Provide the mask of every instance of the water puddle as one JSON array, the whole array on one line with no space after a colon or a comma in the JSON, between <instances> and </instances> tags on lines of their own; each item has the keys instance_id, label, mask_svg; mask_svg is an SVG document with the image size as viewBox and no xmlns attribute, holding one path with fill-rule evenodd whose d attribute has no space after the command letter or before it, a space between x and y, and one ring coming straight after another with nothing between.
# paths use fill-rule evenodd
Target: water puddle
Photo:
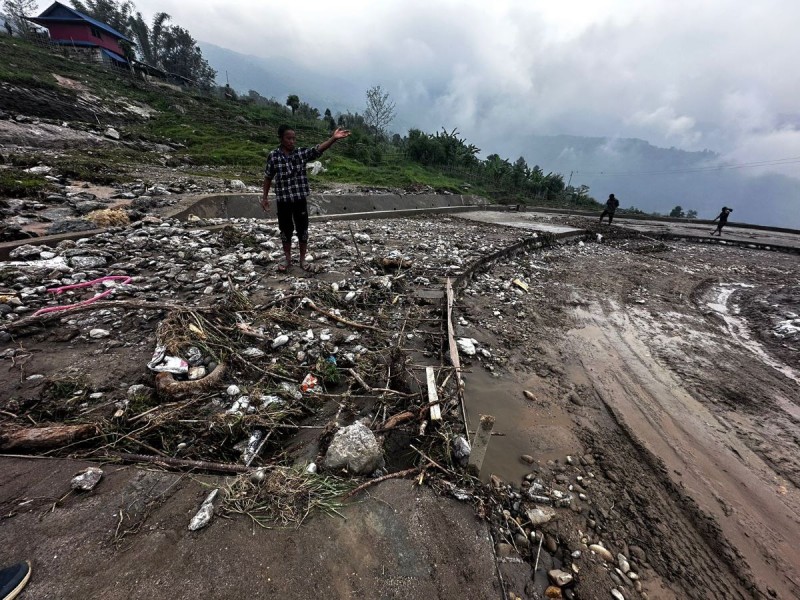
<instances>
[{"instance_id":1,"label":"water puddle","mask_svg":"<svg viewBox=\"0 0 800 600\"><path fill-rule=\"evenodd\" d=\"M708 303L707 306L722 317L732 338L756 356L765 364L778 371L800 385L800 373L781 362L774 359L763 347L760 343L753 339L746 321L739 316L739 306L731 302L731 298L736 291L743 288L751 288L755 286L739 283L718 286L715 291L713 301Z\"/></svg>"},{"instance_id":2,"label":"water puddle","mask_svg":"<svg viewBox=\"0 0 800 600\"><path fill-rule=\"evenodd\" d=\"M566 455L578 453L582 447L580 441L572 434L572 418L561 408L550 384L544 379L534 376L529 379L520 380L513 375L507 375L500 380L475 364L472 373L465 374L465 398L470 430L476 431L481 413L495 417L494 433L501 434L492 436L480 475L483 481L488 481L493 473L508 482L518 483L532 468L519 458L523 455L531 455L537 463L543 465L549 460L564 460ZM532 401L524 397L523 390L530 390L536 399Z\"/></svg>"}]
</instances>

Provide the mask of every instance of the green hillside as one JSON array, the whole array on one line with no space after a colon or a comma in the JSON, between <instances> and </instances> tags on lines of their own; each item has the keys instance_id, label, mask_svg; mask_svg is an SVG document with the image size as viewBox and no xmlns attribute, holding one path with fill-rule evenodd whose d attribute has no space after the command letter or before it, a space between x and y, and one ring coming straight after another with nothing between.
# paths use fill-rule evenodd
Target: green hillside
<instances>
[{"instance_id":1,"label":"green hillside","mask_svg":"<svg viewBox=\"0 0 800 600\"><path fill-rule=\"evenodd\" d=\"M174 149L167 165L193 176L211 175L240 179L249 184L259 184L266 153L277 145L277 127L286 121L296 129L300 145L316 144L328 136L333 123L306 110L304 117L293 116L288 107L258 96L238 98L220 87L210 91L184 90L148 83L125 72L113 72L98 65L83 64L59 55L57 50L44 48L27 41L0 36L0 99L6 111L56 122L67 121L97 130L113 125L126 143L117 150L90 155L84 152L63 152L57 158L57 165L73 177L106 183L125 179L126 165L158 163L159 154L149 149L155 144L170 144ZM493 155L482 161L476 156L476 150L451 131L433 135L413 130L405 137L397 136L392 140L383 139L369 130L358 115L346 114L339 121L355 131L323 158L328 171L314 178L314 185L345 183L374 187L417 188L424 186L453 193L475 193L503 202L569 203L594 204L587 196L578 197L565 188L562 176L537 172ZM36 164L36 155L12 158L16 165ZM150 119L132 113L128 104L152 111ZM27 189L39 180L26 174L23 186Z\"/></svg>"}]
</instances>

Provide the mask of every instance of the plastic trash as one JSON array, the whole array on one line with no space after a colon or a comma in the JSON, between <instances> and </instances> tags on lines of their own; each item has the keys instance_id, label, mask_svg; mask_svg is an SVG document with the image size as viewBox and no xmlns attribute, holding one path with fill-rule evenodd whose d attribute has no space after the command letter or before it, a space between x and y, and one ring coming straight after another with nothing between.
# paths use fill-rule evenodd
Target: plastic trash
<instances>
[{"instance_id":1,"label":"plastic trash","mask_svg":"<svg viewBox=\"0 0 800 600\"><path fill-rule=\"evenodd\" d=\"M254 459L260 447L260 443L264 435L263 430L255 430L248 440L242 455L242 460L245 465L249 466Z\"/></svg>"},{"instance_id":2,"label":"plastic trash","mask_svg":"<svg viewBox=\"0 0 800 600\"><path fill-rule=\"evenodd\" d=\"M214 514L214 501L218 495L219 489L215 489L207 496L200 508L188 525L189 530L194 531L201 529L209 524Z\"/></svg>"},{"instance_id":3,"label":"plastic trash","mask_svg":"<svg viewBox=\"0 0 800 600\"><path fill-rule=\"evenodd\" d=\"M517 278L513 280L512 279L512 283L525 292L529 292L529 288L528 284L521 280Z\"/></svg>"},{"instance_id":4,"label":"plastic trash","mask_svg":"<svg viewBox=\"0 0 800 600\"><path fill-rule=\"evenodd\" d=\"M166 346L161 345L157 345L150 362L147 365L150 370L157 372L167 372L175 374L187 374L189 367L188 363L180 357L166 355Z\"/></svg>"},{"instance_id":5,"label":"plastic trash","mask_svg":"<svg viewBox=\"0 0 800 600\"><path fill-rule=\"evenodd\" d=\"M318 379L313 375L308 373L302 382L300 388L302 392L307 392L312 390L316 387L318 383Z\"/></svg>"}]
</instances>

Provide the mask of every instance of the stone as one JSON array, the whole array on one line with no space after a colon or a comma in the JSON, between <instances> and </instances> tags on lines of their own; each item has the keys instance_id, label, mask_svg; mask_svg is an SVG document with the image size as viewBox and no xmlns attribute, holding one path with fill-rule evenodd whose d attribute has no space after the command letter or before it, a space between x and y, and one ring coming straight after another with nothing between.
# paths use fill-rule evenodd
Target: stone
<instances>
[{"instance_id":1,"label":"stone","mask_svg":"<svg viewBox=\"0 0 800 600\"><path fill-rule=\"evenodd\" d=\"M558 544L556 539L552 536L548 534L545 534L544 545L548 552L552 554L556 553L558 549Z\"/></svg>"},{"instance_id":2,"label":"stone","mask_svg":"<svg viewBox=\"0 0 800 600\"><path fill-rule=\"evenodd\" d=\"M74 256L69 259L69 265L76 269L89 269L102 267L107 264L107 260L101 256Z\"/></svg>"},{"instance_id":3,"label":"stone","mask_svg":"<svg viewBox=\"0 0 800 600\"><path fill-rule=\"evenodd\" d=\"M38 258L42 248L33 245L25 244L14 249L9 252L9 257L15 260L19 259L24 260L32 258Z\"/></svg>"},{"instance_id":4,"label":"stone","mask_svg":"<svg viewBox=\"0 0 800 600\"><path fill-rule=\"evenodd\" d=\"M188 371L188 380L193 381L198 380L204 378L207 374L206 367L202 366L195 367L190 367Z\"/></svg>"},{"instance_id":5,"label":"stone","mask_svg":"<svg viewBox=\"0 0 800 600\"><path fill-rule=\"evenodd\" d=\"M240 388L237 386L232 384L226 389L226 393L230 396L238 396L241 392Z\"/></svg>"},{"instance_id":6,"label":"stone","mask_svg":"<svg viewBox=\"0 0 800 600\"><path fill-rule=\"evenodd\" d=\"M536 461L535 460L532 456L528 455L521 455L521 457L520 457L522 461L528 464L532 464Z\"/></svg>"},{"instance_id":7,"label":"stone","mask_svg":"<svg viewBox=\"0 0 800 600\"><path fill-rule=\"evenodd\" d=\"M623 574L627 574L630 570L630 565L627 559L623 554L619 553L617 557L618 564L620 569Z\"/></svg>"},{"instance_id":8,"label":"stone","mask_svg":"<svg viewBox=\"0 0 800 600\"><path fill-rule=\"evenodd\" d=\"M97 329L92 329L89 333L90 338L96 339L100 339L108 337L111 333L109 331L104 329L96 328Z\"/></svg>"},{"instance_id":9,"label":"stone","mask_svg":"<svg viewBox=\"0 0 800 600\"><path fill-rule=\"evenodd\" d=\"M529 521L535 526L542 525L549 522L557 516L556 512L552 508L546 507L537 507L527 511L526 515Z\"/></svg>"},{"instance_id":10,"label":"stone","mask_svg":"<svg viewBox=\"0 0 800 600\"><path fill-rule=\"evenodd\" d=\"M154 390L146 385L140 384L135 384L128 387L127 392L127 397L130 399L135 399L140 398L146 400L151 400L154 396Z\"/></svg>"},{"instance_id":11,"label":"stone","mask_svg":"<svg viewBox=\"0 0 800 600\"><path fill-rule=\"evenodd\" d=\"M551 582L559 587L563 587L572 583L573 579L573 575L559 569L554 569L548 572L548 576Z\"/></svg>"},{"instance_id":12,"label":"stone","mask_svg":"<svg viewBox=\"0 0 800 600\"><path fill-rule=\"evenodd\" d=\"M589 546L589 549L602 558L604 561L612 563L614 562L614 558L612 554L609 550L602 546L598 544L593 544Z\"/></svg>"},{"instance_id":13,"label":"stone","mask_svg":"<svg viewBox=\"0 0 800 600\"><path fill-rule=\"evenodd\" d=\"M272 348L275 349L286 344L289 340L289 336L285 334L281 334L283 335L278 336L273 340L272 344Z\"/></svg>"},{"instance_id":14,"label":"stone","mask_svg":"<svg viewBox=\"0 0 800 600\"><path fill-rule=\"evenodd\" d=\"M549 586L545 591L545 597L549 599L562 599L563 597L561 588L556 586Z\"/></svg>"},{"instance_id":15,"label":"stone","mask_svg":"<svg viewBox=\"0 0 800 600\"><path fill-rule=\"evenodd\" d=\"M119 132L115 129L111 127L109 127L104 131L104 136L115 140L120 140L121 136Z\"/></svg>"},{"instance_id":16,"label":"stone","mask_svg":"<svg viewBox=\"0 0 800 600\"><path fill-rule=\"evenodd\" d=\"M333 470L346 469L353 474L369 474L380 468L384 467L385 463L382 451L372 431L359 421L349 426L340 428L335 434L326 454L324 461L325 468Z\"/></svg>"},{"instance_id":17,"label":"stone","mask_svg":"<svg viewBox=\"0 0 800 600\"><path fill-rule=\"evenodd\" d=\"M84 491L91 491L97 484L103 476L103 472L100 468L94 467L88 467L88 468L74 477L71 481L71 488L75 490Z\"/></svg>"},{"instance_id":18,"label":"stone","mask_svg":"<svg viewBox=\"0 0 800 600\"><path fill-rule=\"evenodd\" d=\"M513 545L501 542L496 544L495 549L498 558L508 558L512 556L516 553Z\"/></svg>"},{"instance_id":19,"label":"stone","mask_svg":"<svg viewBox=\"0 0 800 600\"><path fill-rule=\"evenodd\" d=\"M625 600L625 598L621 592L614 588L613 589L612 587L611 592L612 597L616 600Z\"/></svg>"},{"instance_id":20,"label":"stone","mask_svg":"<svg viewBox=\"0 0 800 600\"><path fill-rule=\"evenodd\" d=\"M641 547L635 545L631 545L629 548L629 552L631 556L641 563L646 562L647 558L646 553Z\"/></svg>"},{"instance_id":21,"label":"stone","mask_svg":"<svg viewBox=\"0 0 800 600\"><path fill-rule=\"evenodd\" d=\"M469 356L475 356L477 352L475 345L475 340L468 338L459 338L456 342L459 351L463 354Z\"/></svg>"}]
</instances>

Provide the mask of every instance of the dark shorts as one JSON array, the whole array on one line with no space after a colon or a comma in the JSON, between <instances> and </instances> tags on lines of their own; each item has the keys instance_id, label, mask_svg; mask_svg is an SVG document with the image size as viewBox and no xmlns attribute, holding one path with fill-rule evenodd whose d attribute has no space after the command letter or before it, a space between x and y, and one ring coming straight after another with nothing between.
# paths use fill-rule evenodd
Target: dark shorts
<instances>
[{"instance_id":1,"label":"dark shorts","mask_svg":"<svg viewBox=\"0 0 800 600\"><path fill-rule=\"evenodd\" d=\"M292 236L295 231L300 242L305 243L308 239L308 230L309 220L306 199L298 201L277 201L276 206L279 228L281 235L282 242L287 243L291 242Z\"/></svg>"}]
</instances>

